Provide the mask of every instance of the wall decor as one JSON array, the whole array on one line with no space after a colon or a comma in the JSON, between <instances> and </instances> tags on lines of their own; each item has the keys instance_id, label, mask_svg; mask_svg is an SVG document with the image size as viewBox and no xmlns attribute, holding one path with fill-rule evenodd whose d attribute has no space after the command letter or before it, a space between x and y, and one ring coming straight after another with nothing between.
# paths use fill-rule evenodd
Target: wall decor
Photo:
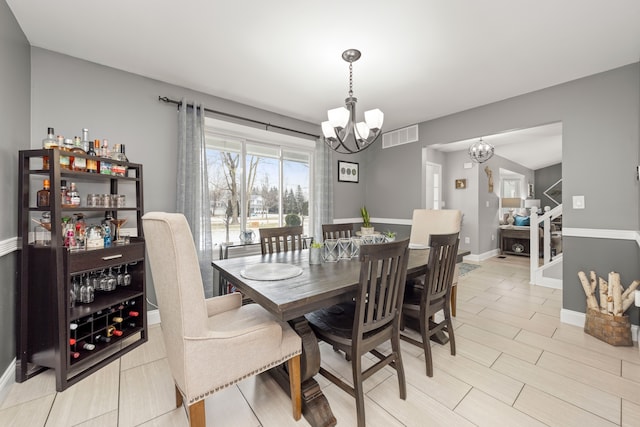
<instances>
[{"instance_id":1,"label":"wall decor","mask_svg":"<svg viewBox=\"0 0 640 427\"><path fill-rule=\"evenodd\" d=\"M466 179L456 179L455 182L455 188L458 189L466 189Z\"/></svg>"},{"instance_id":2,"label":"wall decor","mask_svg":"<svg viewBox=\"0 0 640 427\"><path fill-rule=\"evenodd\" d=\"M338 182L346 182L359 183L359 164L357 163L342 161L338 161Z\"/></svg>"}]
</instances>

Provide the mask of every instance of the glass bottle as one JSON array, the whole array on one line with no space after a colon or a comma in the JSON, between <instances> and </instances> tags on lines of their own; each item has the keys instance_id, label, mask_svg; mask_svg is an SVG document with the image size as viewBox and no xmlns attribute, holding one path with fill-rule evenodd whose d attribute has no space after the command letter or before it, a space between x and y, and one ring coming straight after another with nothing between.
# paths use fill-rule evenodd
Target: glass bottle
<instances>
[{"instance_id":1,"label":"glass bottle","mask_svg":"<svg viewBox=\"0 0 640 427\"><path fill-rule=\"evenodd\" d=\"M83 150L88 153L89 150L92 145L92 141L89 140L89 130L83 127L82 132L82 136L81 145Z\"/></svg>"},{"instance_id":2,"label":"glass bottle","mask_svg":"<svg viewBox=\"0 0 640 427\"><path fill-rule=\"evenodd\" d=\"M72 163L72 157L68 155L64 155L63 156L61 152L60 159L60 167L64 169L71 169ZM60 147L63 152L69 153L73 147L73 140L66 138L63 142L62 146Z\"/></svg>"},{"instance_id":3,"label":"glass bottle","mask_svg":"<svg viewBox=\"0 0 640 427\"><path fill-rule=\"evenodd\" d=\"M87 161L84 157L80 157L74 156L72 166L73 170L83 172L87 172ZM78 154L86 154L86 152L83 148L83 143L79 137L74 137L74 146L71 151Z\"/></svg>"},{"instance_id":4,"label":"glass bottle","mask_svg":"<svg viewBox=\"0 0 640 427\"><path fill-rule=\"evenodd\" d=\"M108 161L110 154L108 146L108 140L104 139L100 155L102 158L100 162L100 174L111 175L111 169L112 167L111 162Z\"/></svg>"},{"instance_id":5,"label":"glass bottle","mask_svg":"<svg viewBox=\"0 0 640 427\"><path fill-rule=\"evenodd\" d=\"M55 137L54 128L49 127L47 131L47 137L43 139L42 144L42 149L49 149L58 148L57 141ZM43 169L49 169L49 156L43 156Z\"/></svg>"},{"instance_id":6,"label":"glass bottle","mask_svg":"<svg viewBox=\"0 0 640 427\"><path fill-rule=\"evenodd\" d=\"M68 194L69 204L73 206L74 207L79 207L81 203L81 199L75 182L72 182Z\"/></svg>"},{"instance_id":7,"label":"glass bottle","mask_svg":"<svg viewBox=\"0 0 640 427\"><path fill-rule=\"evenodd\" d=\"M61 191L60 189L61 205L66 206L70 205L70 201L68 198L68 191L67 184L66 180L61 180Z\"/></svg>"},{"instance_id":8,"label":"glass bottle","mask_svg":"<svg viewBox=\"0 0 640 427\"><path fill-rule=\"evenodd\" d=\"M98 162L97 158L91 158L92 157L97 157L97 154L94 148L94 143L90 141L88 141L88 146L87 155L91 157L87 159L86 164L87 172L92 173L97 173L98 171Z\"/></svg>"},{"instance_id":9,"label":"glass bottle","mask_svg":"<svg viewBox=\"0 0 640 427\"><path fill-rule=\"evenodd\" d=\"M36 203L37 207L50 207L50 183L49 179L43 179L43 188L37 192L37 198Z\"/></svg>"}]
</instances>

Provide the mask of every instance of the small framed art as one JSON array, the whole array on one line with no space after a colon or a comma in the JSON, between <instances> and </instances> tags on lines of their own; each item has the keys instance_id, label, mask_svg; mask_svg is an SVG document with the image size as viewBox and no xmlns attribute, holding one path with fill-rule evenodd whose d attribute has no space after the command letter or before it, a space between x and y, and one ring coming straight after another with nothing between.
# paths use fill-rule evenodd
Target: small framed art
<instances>
[{"instance_id":1,"label":"small framed art","mask_svg":"<svg viewBox=\"0 0 640 427\"><path fill-rule=\"evenodd\" d=\"M344 182L359 183L359 164L357 163L342 161L338 161L338 182Z\"/></svg>"},{"instance_id":2,"label":"small framed art","mask_svg":"<svg viewBox=\"0 0 640 427\"><path fill-rule=\"evenodd\" d=\"M458 189L466 189L466 179L456 179L455 182L455 188Z\"/></svg>"}]
</instances>

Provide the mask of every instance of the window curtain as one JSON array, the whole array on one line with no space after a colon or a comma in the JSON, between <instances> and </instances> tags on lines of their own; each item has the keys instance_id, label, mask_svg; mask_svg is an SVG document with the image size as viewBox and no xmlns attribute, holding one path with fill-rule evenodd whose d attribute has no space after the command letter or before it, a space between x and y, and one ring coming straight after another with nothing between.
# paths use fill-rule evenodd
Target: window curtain
<instances>
[{"instance_id":1,"label":"window curtain","mask_svg":"<svg viewBox=\"0 0 640 427\"><path fill-rule=\"evenodd\" d=\"M183 98L178 114L177 199L177 212L183 213L189 223L198 255L206 298L213 296L212 242L211 231L211 221L205 139L205 114L203 105L190 104Z\"/></svg>"},{"instance_id":2,"label":"window curtain","mask_svg":"<svg viewBox=\"0 0 640 427\"><path fill-rule=\"evenodd\" d=\"M314 229L314 241L322 241L322 224L333 223L333 185L332 162L331 151L321 136L316 142L315 156L316 168L314 181L315 185L314 191L316 200L313 207L315 220Z\"/></svg>"}]
</instances>

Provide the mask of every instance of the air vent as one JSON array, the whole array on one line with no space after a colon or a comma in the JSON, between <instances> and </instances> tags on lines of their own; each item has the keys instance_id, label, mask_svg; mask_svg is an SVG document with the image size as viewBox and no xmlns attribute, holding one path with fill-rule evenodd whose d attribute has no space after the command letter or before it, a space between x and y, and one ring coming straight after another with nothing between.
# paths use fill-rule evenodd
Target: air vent
<instances>
[{"instance_id":1,"label":"air vent","mask_svg":"<svg viewBox=\"0 0 640 427\"><path fill-rule=\"evenodd\" d=\"M383 134L382 148L384 149L419 141L418 140L418 125L415 125L386 133Z\"/></svg>"}]
</instances>

